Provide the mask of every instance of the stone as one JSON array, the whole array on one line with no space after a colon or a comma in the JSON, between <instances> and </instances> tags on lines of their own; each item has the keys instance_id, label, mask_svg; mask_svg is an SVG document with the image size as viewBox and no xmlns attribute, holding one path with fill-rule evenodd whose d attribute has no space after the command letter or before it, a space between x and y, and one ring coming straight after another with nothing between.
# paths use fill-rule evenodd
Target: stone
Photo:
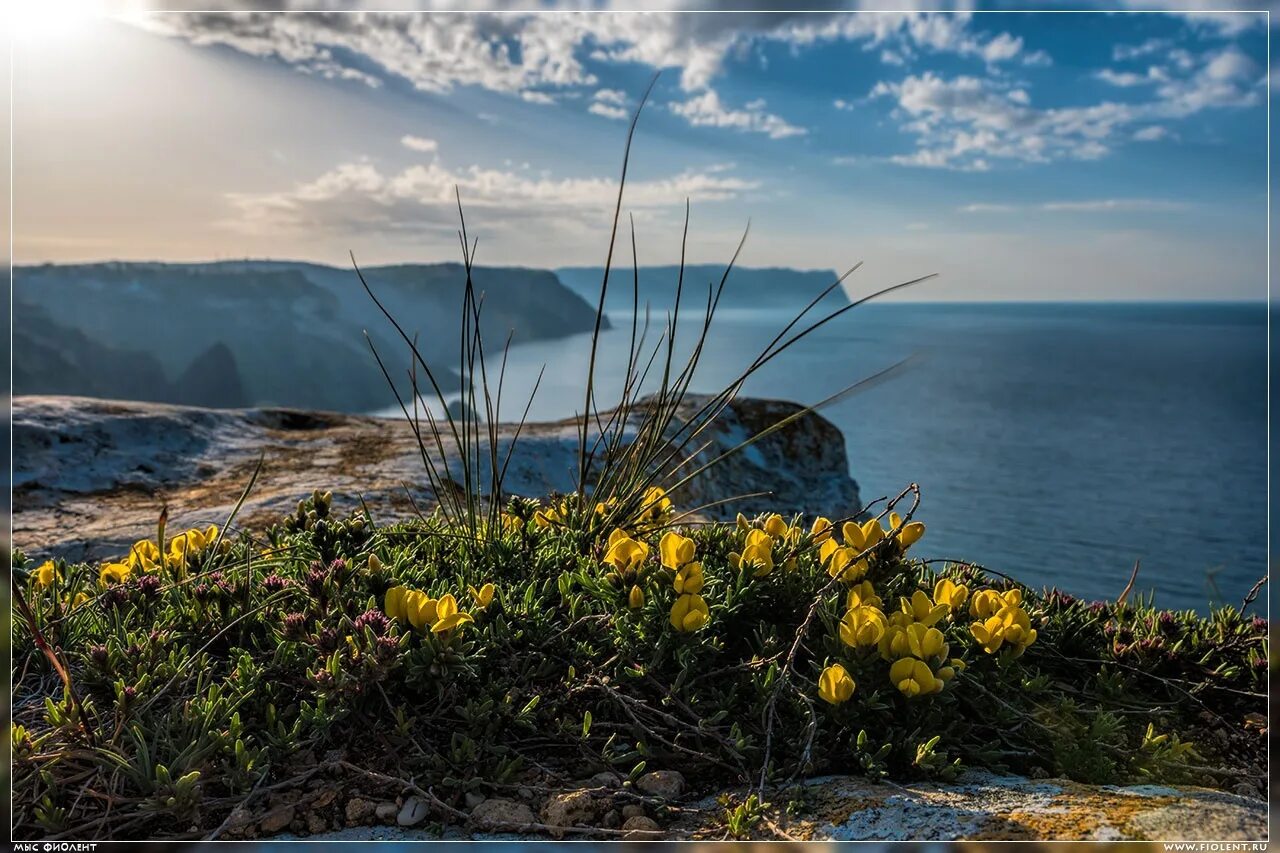
<instances>
[{"instance_id":1,"label":"stone","mask_svg":"<svg viewBox=\"0 0 1280 853\"><path fill-rule=\"evenodd\" d=\"M422 481L422 456L411 429L398 420L283 409L209 409L59 396L20 396L13 398L13 543L27 551L81 562L121 555L137 539L154 534L158 506L168 505L170 528L181 529L228 516L264 454L271 464L269 475L259 478L239 513L238 522L251 530L277 521L320 483L334 491L334 512L340 515L365 503L380 522L408 519L438 503L425 484L407 496L403 484ZM860 506L857 484L850 478L843 436L832 423L812 412L719 463L682 488L681 505L698 506L759 491L771 494L707 508L703 518L731 518L740 510L749 515L774 507L837 519L853 514ZM507 468L505 488L514 494L533 496L574 491L579 427L571 421L525 425ZM744 398L735 399L699 437L700 461L719 454L801 408L790 403ZM681 408L682 416L691 419L706 397L688 394ZM501 455L511 443L516 426L497 426ZM446 443L450 466L460 465L456 450ZM326 764L343 759L342 750L323 755Z\"/></svg>"},{"instance_id":2,"label":"stone","mask_svg":"<svg viewBox=\"0 0 1280 853\"><path fill-rule=\"evenodd\" d=\"M258 827L263 834L273 834L283 831L293 821L295 814L295 809L293 805L284 805L271 808L258 822Z\"/></svg>"},{"instance_id":3,"label":"stone","mask_svg":"<svg viewBox=\"0 0 1280 853\"><path fill-rule=\"evenodd\" d=\"M375 813L376 818L383 821L391 820L397 816L400 806L393 802L388 801L380 803L376 806Z\"/></svg>"},{"instance_id":4,"label":"stone","mask_svg":"<svg viewBox=\"0 0 1280 853\"><path fill-rule=\"evenodd\" d=\"M778 816L783 830L803 841L867 841L1032 840L1261 841L1268 834L1266 801L1201 788L1157 785L1113 786L1088 785L1061 779L1036 780L970 769L950 783L904 782L887 786L851 776L820 777L804 781L803 805L795 815ZM696 811L711 816L717 804L714 796L698 802ZM702 831L719 831L704 825Z\"/></svg>"},{"instance_id":5,"label":"stone","mask_svg":"<svg viewBox=\"0 0 1280 853\"><path fill-rule=\"evenodd\" d=\"M646 811L643 805L633 803L622 806L621 812L622 818L642 817L646 815Z\"/></svg>"},{"instance_id":6,"label":"stone","mask_svg":"<svg viewBox=\"0 0 1280 853\"><path fill-rule=\"evenodd\" d=\"M347 802L345 808L345 814L347 825L352 826L364 823L374 814L377 807L375 803L356 796Z\"/></svg>"},{"instance_id":7,"label":"stone","mask_svg":"<svg viewBox=\"0 0 1280 853\"><path fill-rule=\"evenodd\" d=\"M426 820L429 815L429 808L426 802L415 796L409 796L397 816L397 824L406 827L416 826Z\"/></svg>"},{"instance_id":8,"label":"stone","mask_svg":"<svg viewBox=\"0 0 1280 853\"><path fill-rule=\"evenodd\" d=\"M543 809L543 822L550 827L551 834L557 838L563 838L564 834L562 828L590 823L595 820L599 808L589 793L583 790L577 790L554 795L549 799Z\"/></svg>"},{"instance_id":9,"label":"stone","mask_svg":"<svg viewBox=\"0 0 1280 853\"><path fill-rule=\"evenodd\" d=\"M636 784L638 789L646 794L670 800L678 799L683 793L686 787L686 782L682 774L677 771L665 770L660 770L645 774L638 779Z\"/></svg>"},{"instance_id":10,"label":"stone","mask_svg":"<svg viewBox=\"0 0 1280 853\"><path fill-rule=\"evenodd\" d=\"M621 813L616 809L610 809L604 816L601 821L601 827L608 829L616 829L621 825L622 821Z\"/></svg>"},{"instance_id":11,"label":"stone","mask_svg":"<svg viewBox=\"0 0 1280 853\"><path fill-rule=\"evenodd\" d=\"M473 792L466 793L464 798L465 804L468 809L473 809L487 799L485 795Z\"/></svg>"},{"instance_id":12,"label":"stone","mask_svg":"<svg viewBox=\"0 0 1280 853\"><path fill-rule=\"evenodd\" d=\"M622 781L621 777L617 774L611 771L603 771L592 776L589 781L592 787L613 788L617 788L621 787Z\"/></svg>"},{"instance_id":13,"label":"stone","mask_svg":"<svg viewBox=\"0 0 1280 853\"><path fill-rule=\"evenodd\" d=\"M480 828L509 828L537 823L535 815L528 805L510 800L499 798L491 798L480 804L471 811L470 818Z\"/></svg>"},{"instance_id":14,"label":"stone","mask_svg":"<svg viewBox=\"0 0 1280 853\"><path fill-rule=\"evenodd\" d=\"M314 812L309 812L306 816L306 824L308 833L314 835L328 831L329 825L321 816Z\"/></svg>"},{"instance_id":15,"label":"stone","mask_svg":"<svg viewBox=\"0 0 1280 853\"><path fill-rule=\"evenodd\" d=\"M624 838L638 839L643 838L652 838L651 833L660 832L661 828L658 823L651 818L643 816L637 816L626 819L621 828L627 834Z\"/></svg>"}]
</instances>

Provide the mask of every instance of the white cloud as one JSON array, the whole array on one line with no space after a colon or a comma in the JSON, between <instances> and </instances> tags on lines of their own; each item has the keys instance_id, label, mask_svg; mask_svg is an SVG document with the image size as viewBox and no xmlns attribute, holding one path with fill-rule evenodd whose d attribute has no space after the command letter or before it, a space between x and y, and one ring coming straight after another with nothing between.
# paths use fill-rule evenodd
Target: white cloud
<instances>
[{"instance_id":1,"label":"white cloud","mask_svg":"<svg viewBox=\"0 0 1280 853\"><path fill-rule=\"evenodd\" d=\"M593 96L593 100L620 106L627 102L627 95L623 90L605 88L597 90Z\"/></svg>"},{"instance_id":2,"label":"white cloud","mask_svg":"<svg viewBox=\"0 0 1280 853\"><path fill-rule=\"evenodd\" d=\"M1134 132L1133 137L1134 141L1145 141L1143 142L1156 141L1166 138L1170 135L1166 127L1158 125L1147 126Z\"/></svg>"},{"instance_id":3,"label":"white cloud","mask_svg":"<svg viewBox=\"0 0 1280 853\"><path fill-rule=\"evenodd\" d=\"M497 92L520 94L541 104L553 96L550 90L589 86L598 82L583 61L641 64L654 69L678 69L680 86L689 93L707 90L730 58L745 56L753 46L773 41L798 49L827 42L856 42L882 52L885 62L900 63L920 53L954 54L995 64L1017 60L1040 65L1049 59L1042 51L1025 52L1022 38L1003 32L991 36L970 30L970 13L893 12L866 15L854 12L686 14L675 10L602 14L574 11L536 14L518 6L505 15L438 11L419 14L309 12L305 14L283 14L254 11L130 16L133 23L201 45L223 45L254 56L274 58L302 71L378 85L384 76L400 77L424 91L447 92L458 86L477 86ZM314 9L316 4L295 0L284 7Z\"/></svg>"},{"instance_id":4,"label":"white cloud","mask_svg":"<svg viewBox=\"0 0 1280 853\"><path fill-rule=\"evenodd\" d=\"M1143 74L1126 71L1116 71L1107 67L1096 72L1094 76L1101 81L1117 87L1126 88L1152 84L1167 81L1168 77L1162 69L1152 66Z\"/></svg>"},{"instance_id":5,"label":"white cloud","mask_svg":"<svg viewBox=\"0 0 1280 853\"><path fill-rule=\"evenodd\" d=\"M1048 202L1040 205L1040 209L1052 212L1080 212L1091 213L1114 212L1175 212L1185 210L1192 206L1185 202L1156 199L1126 198L1106 199Z\"/></svg>"},{"instance_id":6,"label":"white cloud","mask_svg":"<svg viewBox=\"0 0 1280 853\"><path fill-rule=\"evenodd\" d=\"M902 130L916 138L916 150L889 158L902 165L975 171L986 170L1001 162L1045 163L1063 159L1095 159L1105 156L1116 143L1135 137L1148 142L1162 132L1145 127L1210 110L1258 104L1262 68L1237 48L1231 46L1201 56L1188 72L1170 66L1153 68L1143 77L1107 70L1097 75L1115 85L1150 84L1152 93L1148 100L1120 102L1106 100L1087 106L1036 107L1025 90L1012 88L1001 78L981 78L965 75L947 78L928 72L896 82L880 81L868 97L890 99L896 104L892 112Z\"/></svg>"},{"instance_id":7,"label":"white cloud","mask_svg":"<svg viewBox=\"0 0 1280 853\"><path fill-rule=\"evenodd\" d=\"M412 135L405 135L400 140L402 145L411 150L422 152L435 152L439 146L436 140Z\"/></svg>"},{"instance_id":8,"label":"white cloud","mask_svg":"<svg viewBox=\"0 0 1280 853\"><path fill-rule=\"evenodd\" d=\"M779 139L807 134L807 129L790 124L779 116L764 111L765 101L758 99L747 104L743 110L733 109L724 105L715 90L709 90L682 102L674 102L669 105L672 112L686 119L691 125L729 128L746 132L763 133L774 139Z\"/></svg>"},{"instance_id":9,"label":"white cloud","mask_svg":"<svg viewBox=\"0 0 1280 853\"><path fill-rule=\"evenodd\" d=\"M1005 214L1032 210L1074 213L1177 212L1189 209L1191 205L1187 202L1162 199L1130 198L1113 198L1047 202L1031 205L1022 205L1002 203L973 203L957 208L958 212L970 214Z\"/></svg>"},{"instance_id":10,"label":"white cloud","mask_svg":"<svg viewBox=\"0 0 1280 853\"><path fill-rule=\"evenodd\" d=\"M973 203L958 208L958 211L964 213L1007 213L1012 212L1018 209L1016 206L1007 204L987 203Z\"/></svg>"},{"instance_id":11,"label":"white cloud","mask_svg":"<svg viewBox=\"0 0 1280 853\"><path fill-rule=\"evenodd\" d=\"M623 108L600 102L594 102L587 107L589 112L595 114L611 119L618 120L625 120L629 118L630 114Z\"/></svg>"},{"instance_id":12,"label":"white cloud","mask_svg":"<svg viewBox=\"0 0 1280 853\"><path fill-rule=\"evenodd\" d=\"M1112 60L1119 62L1139 58L1156 53L1164 53L1172 48L1173 43L1170 39L1152 38L1138 44L1123 44L1115 45L1112 50Z\"/></svg>"},{"instance_id":13,"label":"white cloud","mask_svg":"<svg viewBox=\"0 0 1280 853\"><path fill-rule=\"evenodd\" d=\"M251 233L307 234L341 236L451 230L456 226L455 186L480 227L532 229L552 235L596 233L607 226L617 191L616 178L592 177L560 178L522 168L451 167L437 159L428 164L416 164L388 174L366 159L341 164L313 179L281 192L227 194L238 214L223 225ZM685 199L704 203L730 200L758 187L757 183L731 174L729 165L715 165L699 170L687 170L661 178L628 182L623 202L641 217L681 213Z\"/></svg>"}]
</instances>

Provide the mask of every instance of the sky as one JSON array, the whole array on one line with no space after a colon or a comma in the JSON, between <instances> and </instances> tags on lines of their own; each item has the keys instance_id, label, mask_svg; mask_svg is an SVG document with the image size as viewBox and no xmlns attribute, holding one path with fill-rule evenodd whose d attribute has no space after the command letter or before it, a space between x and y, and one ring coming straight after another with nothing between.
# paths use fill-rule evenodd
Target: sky
<instances>
[{"instance_id":1,"label":"sky","mask_svg":"<svg viewBox=\"0 0 1280 853\"><path fill-rule=\"evenodd\" d=\"M362 264L458 260L456 187L482 264L552 267L603 263L629 119L656 72L657 80L637 124L623 219L634 218L640 264L672 263L678 258L686 199L691 209L687 255L692 262L727 262L749 222L743 265L835 269L865 262L849 288L855 292L930 273L939 278L904 295L920 299L1263 299L1266 293L1268 24L1265 13L1150 12L1132 5L1114 13L910 12L735 13L572 11L521 8L502 13L169 13L142 6L20 0L8 24L13 41L14 258L17 263L267 257L346 265L351 251Z\"/></svg>"}]
</instances>

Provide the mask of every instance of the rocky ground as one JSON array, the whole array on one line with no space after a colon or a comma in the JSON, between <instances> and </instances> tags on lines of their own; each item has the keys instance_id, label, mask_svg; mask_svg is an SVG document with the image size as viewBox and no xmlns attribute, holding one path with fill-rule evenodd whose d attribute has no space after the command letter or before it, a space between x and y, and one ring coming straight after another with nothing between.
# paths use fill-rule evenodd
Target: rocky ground
<instances>
[{"instance_id":1,"label":"rocky ground","mask_svg":"<svg viewBox=\"0 0 1280 853\"><path fill-rule=\"evenodd\" d=\"M953 784L876 784L854 777L814 778L781 795L761 812L748 833L750 838L818 841L925 840L1255 841L1267 838L1267 811L1265 802L1209 789L1155 786L1090 786L1059 779L1037 780L970 770ZM641 776L632 784L607 771L552 793L532 782L493 798L471 793L456 807L430 803L429 795L377 793L378 780L343 790L320 778L294 792L286 791L257 809L232 814L222 837L364 841L373 840L658 839L714 840L727 838L724 796L740 803L742 791L707 797L689 796L687 780L676 771L658 771Z\"/></svg>"},{"instance_id":2,"label":"rocky ground","mask_svg":"<svg viewBox=\"0 0 1280 853\"><path fill-rule=\"evenodd\" d=\"M18 396L14 401L14 541L28 553L94 560L118 554L140 537L154 535L161 508L168 506L170 526L181 528L224 522L262 457L263 468L237 522L255 528L276 520L316 488L333 490L337 510L365 504L378 521L408 516L435 503L414 434L405 421L282 409L219 410L71 397ZM704 516L724 518L783 505L798 512L843 518L861 506L840 431L819 415L807 415L705 473L674 498L683 509L756 492L771 493L709 508ZM525 425L507 472L507 492L532 497L573 490L577 470L578 426L576 421ZM742 398L734 402L697 440L701 459L710 459L799 409L792 403ZM514 425L499 426L499 458L504 457L515 433ZM456 449L448 447L455 480L463 479ZM690 418L703 398L689 397L684 408Z\"/></svg>"}]
</instances>

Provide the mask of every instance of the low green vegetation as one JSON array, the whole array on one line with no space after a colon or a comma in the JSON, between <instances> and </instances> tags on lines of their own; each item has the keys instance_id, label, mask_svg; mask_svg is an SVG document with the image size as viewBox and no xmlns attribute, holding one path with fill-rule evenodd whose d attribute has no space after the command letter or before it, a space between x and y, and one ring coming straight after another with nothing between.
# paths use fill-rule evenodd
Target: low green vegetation
<instances>
[{"instance_id":1,"label":"low green vegetation","mask_svg":"<svg viewBox=\"0 0 1280 853\"><path fill-rule=\"evenodd\" d=\"M440 514L407 523L378 525L360 513L334 518L329 495L317 494L261 537L194 530L141 542L119 560L100 565L33 562L17 554L13 753L15 823L18 837L159 837L206 833L255 790L296 772L295 756L342 749L345 760L433 791L443 807L458 807L467 793L494 794L535 777L550 785L610 768L631 780L650 769L678 769L705 791L746 782L763 793L802 775L838 772L878 777L951 779L964 766L1103 783L1147 780L1233 786L1243 774L1263 778L1267 623L1224 607L1205 617L1129 603L1082 602L1055 591L1043 595L965 564L924 564L909 553L925 526L882 505L877 517L840 524L772 515L730 523L681 524L662 490L648 489L631 508L513 499L492 528L461 529ZM730 810L738 833L747 831L753 808Z\"/></svg>"}]
</instances>

